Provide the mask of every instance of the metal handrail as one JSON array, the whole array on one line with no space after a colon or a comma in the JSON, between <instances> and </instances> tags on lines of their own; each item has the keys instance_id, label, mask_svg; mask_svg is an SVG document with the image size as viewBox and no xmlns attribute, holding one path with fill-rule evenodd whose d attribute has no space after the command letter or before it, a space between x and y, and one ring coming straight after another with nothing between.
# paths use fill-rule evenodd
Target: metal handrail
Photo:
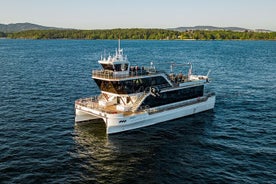
<instances>
[{"instance_id":1,"label":"metal handrail","mask_svg":"<svg viewBox=\"0 0 276 184\"><path fill-rule=\"evenodd\" d=\"M121 79L133 77L140 76L150 76L162 73L164 72L162 71L149 72L148 70L130 71L128 74L116 74L112 71L104 70L93 70L92 73L92 77L96 77L108 79Z\"/></svg>"}]
</instances>

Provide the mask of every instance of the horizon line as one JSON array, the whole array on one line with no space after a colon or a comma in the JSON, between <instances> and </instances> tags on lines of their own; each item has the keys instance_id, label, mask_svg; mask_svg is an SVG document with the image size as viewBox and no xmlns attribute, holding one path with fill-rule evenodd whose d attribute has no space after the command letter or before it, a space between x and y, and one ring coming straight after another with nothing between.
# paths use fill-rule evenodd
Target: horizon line
<instances>
[{"instance_id":1,"label":"horizon line","mask_svg":"<svg viewBox=\"0 0 276 184\"><path fill-rule=\"evenodd\" d=\"M178 26L174 27L172 26L164 28L156 27L123 27L105 28L78 28L60 27L44 25L39 23L25 22L17 22L15 23L0 23L0 24L9 26L7 25L22 24L31 24L44 27L60 29L67 29L84 30L104 30L121 29L170 29L187 28L205 27L211 27L224 29L222 28L236 28L241 29L254 31L255 30L262 30L267 31L274 32L276 31L264 28L248 28L237 26L223 26L207 25L203 25L185 26Z\"/></svg>"}]
</instances>

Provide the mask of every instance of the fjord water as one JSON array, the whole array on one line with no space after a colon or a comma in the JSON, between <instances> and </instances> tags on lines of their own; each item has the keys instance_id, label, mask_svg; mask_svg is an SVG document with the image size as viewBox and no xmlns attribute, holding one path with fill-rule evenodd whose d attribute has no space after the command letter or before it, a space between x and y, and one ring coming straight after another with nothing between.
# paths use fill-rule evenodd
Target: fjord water
<instances>
[{"instance_id":1,"label":"fjord water","mask_svg":"<svg viewBox=\"0 0 276 184\"><path fill-rule=\"evenodd\" d=\"M192 62L195 73L206 74L210 68L212 81L209 89L217 93L217 101L214 110L148 127L110 136L105 135L103 122L74 126L74 101L79 98L93 96L100 93L95 84L91 79L91 70L99 68L97 62L101 55L113 54L117 45L117 41L61 40L0 40L0 183L233 183L276 183L276 42L270 41L128 41L122 40L122 47L133 65L146 66L152 61L163 69L169 69L168 62Z\"/></svg>"}]
</instances>

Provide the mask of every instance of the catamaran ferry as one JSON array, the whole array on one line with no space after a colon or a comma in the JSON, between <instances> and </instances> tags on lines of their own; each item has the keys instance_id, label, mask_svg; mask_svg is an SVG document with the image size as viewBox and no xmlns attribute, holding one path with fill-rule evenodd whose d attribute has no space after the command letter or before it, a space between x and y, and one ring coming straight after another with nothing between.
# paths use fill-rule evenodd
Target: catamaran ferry
<instances>
[{"instance_id":1,"label":"catamaran ferry","mask_svg":"<svg viewBox=\"0 0 276 184\"><path fill-rule=\"evenodd\" d=\"M131 66L126 56L124 56L123 51L120 47L120 40L114 56L103 57L98 61L102 68L101 70L92 70L92 77L101 91L100 95L88 98L79 99L75 101L75 121L77 125L80 122L97 119L103 119L106 126L106 133L111 134L156 124L162 122L213 109L215 104L215 92L205 92L205 85L209 83L209 71L207 75L196 75L192 74L192 63L182 64L170 63L170 72L161 71L156 69L155 65L151 62L149 67L145 67ZM188 65L187 73L173 73L174 67L180 67L180 65L184 67Z\"/></svg>"}]
</instances>

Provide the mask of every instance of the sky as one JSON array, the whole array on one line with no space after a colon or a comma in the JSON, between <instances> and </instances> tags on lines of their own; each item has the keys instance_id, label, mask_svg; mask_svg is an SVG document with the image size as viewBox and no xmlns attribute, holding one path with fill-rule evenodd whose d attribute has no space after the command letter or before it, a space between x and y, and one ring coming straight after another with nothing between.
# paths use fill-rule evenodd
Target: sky
<instances>
[{"instance_id":1,"label":"sky","mask_svg":"<svg viewBox=\"0 0 276 184\"><path fill-rule=\"evenodd\" d=\"M170 28L203 25L225 27L241 27L251 29L267 29L276 31L276 0L0 0L0 24L18 23L22 23L26 22L38 24L45 26L69 28L82 29L102 29L125 28Z\"/></svg>"}]
</instances>

